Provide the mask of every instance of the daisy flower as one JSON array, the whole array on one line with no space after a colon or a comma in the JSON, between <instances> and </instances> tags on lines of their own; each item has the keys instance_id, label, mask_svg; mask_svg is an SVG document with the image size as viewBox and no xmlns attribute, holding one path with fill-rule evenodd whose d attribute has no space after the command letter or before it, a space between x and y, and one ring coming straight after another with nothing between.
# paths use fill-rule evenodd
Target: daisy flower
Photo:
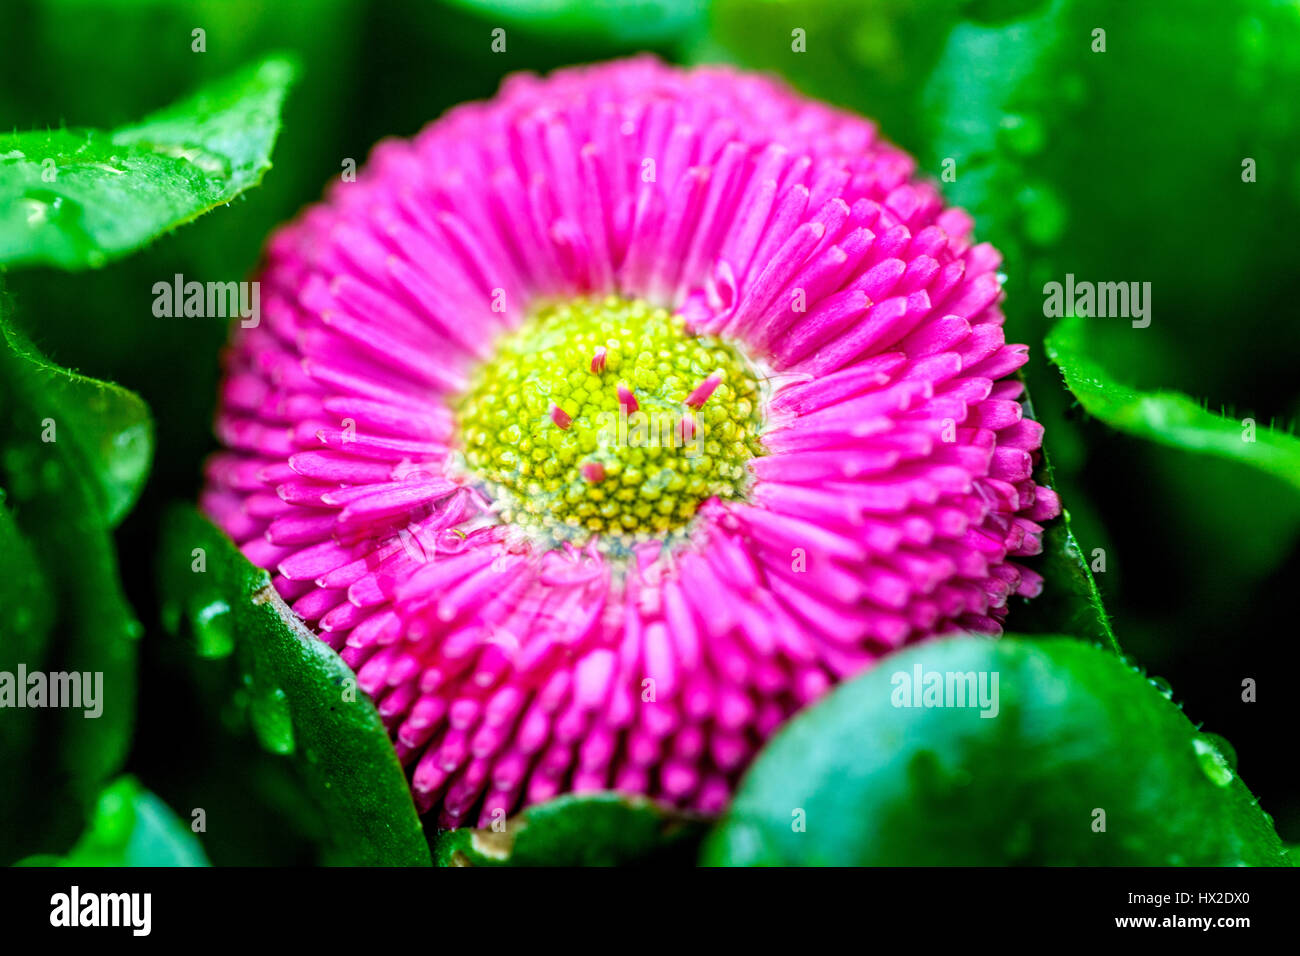
<instances>
[{"instance_id":1,"label":"daisy flower","mask_svg":"<svg viewBox=\"0 0 1300 956\"><path fill-rule=\"evenodd\" d=\"M447 826L474 824L571 790L617 789L707 813L719 811L757 747L790 715L904 643L958 630L997 634L1012 595L1035 596L1042 578L1013 559L1040 551L1041 521L1058 514L1057 497L1031 477L1042 428L1022 415L1020 382L1006 378L1026 361L1027 347L1004 343L998 252L972 242L970 217L950 207L868 120L804 99L773 79L724 68L682 69L640 58L506 80L494 100L456 107L410 140L381 141L354 182L341 182L270 239L261 276L261 324L234 332L215 427L226 450L210 459L202 505L299 614L356 672L390 731L420 810Z\"/></svg>"}]
</instances>

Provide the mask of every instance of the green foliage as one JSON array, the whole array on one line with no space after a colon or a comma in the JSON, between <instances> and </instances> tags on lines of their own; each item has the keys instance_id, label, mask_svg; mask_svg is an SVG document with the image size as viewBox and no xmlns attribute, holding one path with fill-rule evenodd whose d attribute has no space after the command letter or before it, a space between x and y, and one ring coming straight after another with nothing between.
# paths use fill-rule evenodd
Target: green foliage
<instances>
[{"instance_id":1,"label":"green foliage","mask_svg":"<svg viewBox=\"0 0 1300 956\"><path fill-rule=\"evenodd\" d=\"M126 255L257 184L270 165L270 153L280 126L279 113L296 68L286 59L270 58L136 123L108 132L93 130L57 130L15 133L0 136L0 264L50 264L69 269L100 266L111 259Z\"/></svg>"},{"instance_id":2,"label":"green foliage","mask_svg":"<svg viewBox=\"0 0 1300 956\"><path fill-rule=\"evenodd\" d=\"M770 743L751 767L724 821L705 844L704 863L731 865L1287 865L1287 856L1270 820L1234 771L1224 743L1199 732L1163 690L1116 657L1073 639L1008 639L957 638L923 644L895 655L793 719ZM931 673L984 675L992 707L950 706L914 706Z\"/></svg>"},{"instance_id":3,"label":"green foliage","mask_svg":"<svg viewBox=\"0 0 1300 956\"><path fill-rule=\"evenodd\" d=\"M439 866L588 866L641 865L688 861L705 828L702 820L667 809L643 798L605 792L567 795L527 808L513 818L500 821L501 829L458 829L441 834L434 847L435 860Z\"/></svg>"},{"instance_id":4,"label":"green foliage","mask_svg":"<svg viewBox=\"0 0 1300 956\"><path fill-rule=\"evenodd\" d=\"M152 321L147 291L174 273L234 280L252 266L265 235L382 135L409 134L453 103L490 94L505 71L589 61L644 47L775 70L804 92L860 110L909 151L945 191L1004 253L1009 337L1036 347L1027 375L1049 443L1038 480L1060 491L1068 509L1043 535L1044 594L1012 610L1017 629L1082 640L947 641L904 652L799 717L763 751L705 854L706 862L1280 863L1282 850L1220 741L1199 733L1116 655L1120 644L1162 674L1173 661L1203 682L1176 681L1202 715L1223 696L1220 675L1279 663L1266 608L1283 608L1300 520L1300 478L1300 440L1262 422L1300 411L1292 365L1299 346L1291 229L1300 201L1300 47L1300 9L1270 0L1193 0L1178 14L1128 0L645 0L511 2L251 4L233 0L17 0L0 5L0 78L0 268L36 267L5 277L21 311L0 300L0 666L104 672L104 715L12 709L0 721L0 762L22 781L1 793L0 862L105 864L203 864L204 854L185 823L121 770L134 741L133 768L174 801L224 808L214 859L296 855L315 842L328 863L429 863L487 865L665 863L693 857L703 824L618 794L569 795L519 813L504 829L424 835L387 735L366 696L346 697L354 675L311 634L222 535L189 510L167 518L160 566L153 552L164 503L191 497L209 437L218 324ZM1152 282L1151 328L1068 320L1048 330L1041 285L1069 273L1083 280ZM1000 673L1001 714L890 707L890 675L917 663ZM156 574L164 624L194 642L146 641L147 716L187 704L189 753L174 755L170 728L135 724L138 625L121 579L151 628ZM1250 443L1239 419L1210 413L1188 394L1266 409ZM1249 776L1286 823L1284 770L1267 790L1257 739ZM1088 555L1115 541L1104 604ZM1081 409L1105 425L1072 422L1071 398L1036 348L1046 334L1046 350ZM155 424L139 395L47 360L140 388L157 418L158 467L151 473ZM242 201L161 243L154 240L233 198ZM249 723L264 755L228 731ZM507 51L489 54L494 26L507 28ZM302 89L286 102L298 61L305 65ZM790 830L792 808L806 812L807 833ZM191 48L193 27L206 29L206 51ZM1092 830L1095 808L1107 811L1107 831ZM169 94L200 91L153 113Z\"/></svg>"},{"instance_id":5,"label":"green foliage","mask_svg":"<svg viewBox=\"0 0 1300 956\"><path fill-rule=\"evenodd\" d=\"M451 0L456 5L477 13L493 22L512 27L517 26L542 35L559 35L569 39L578 36L592 41L634 45L651 44L673 40L698 27L703 19L704 4L689 0L535 0ZM505 38L508 50L509 37Z\"/></svg>"},{"instance_id":6,"label":"green foliage","mask_svg":"<svg viewBox=\"0 0 1300 956\"><path fill-rule=\"evenodd\" d=\"M355 865L429 865L429 853L403 772L381 720L369 698L357 688L355 675L326 644L317 639L276 593L266 572L251 565L222 533L190 509L176 509L167 525L159 567L164 623L173 634L179 633L182 620L187 618L196 640L196 652L207 658L231 658L232 693L238 687L247 691L251 719L260 741L270 752L293 756L310 799L323 815L328 842L323 851L327 863Z\"/></svg>"},{"instance_id":7,"label":"green foliage","mask_svg":"<svg viewBox=\"0 0 1300 956\"><path fill-rule=\"evenodd\" d=\"M1043 551L1033 568L1044 577L1043 592L1015 611L1015 626L1028 633L1057 633L1072 634L1120 653L1120 647L1104 605L1100 588L1076 536L1069 510L1064 507L1060 516L1048 524L1042 536ZM1040 484L1053 489L1060 489L1051 459L1045 447L1036 478ZM1035 417L1034 407L1027 391L1024 400L1027 417Z\"/></svg>"},{"instance_id":8,"label":"green foliage","mask_svg":"<svg viewBox=\"0 0 1300 956\"><path fill-rule=\"evenodd\" d=\"M141 786L133 777L125 776L116 780L100 794L89 826L72 849L64 856L38 855L22 860L19 865L38 866L112 867L184 867L207 866L208 862L200 842L187 825L155 795Z\"/></svg>"},{"instance_id":9,"label":"green foliage","mask_svg":"<svg viewBox=\"0 0 1300 956\"><path fill-rule=\"evenodd\" d=\"M86 477L96 513L102 514L110 528L116 526L135 505L147 477L153 453L152 421L146 404L135 394L119 386L81 375L48 361L6 323L0 322L0 335L15 367L14 380L21 380L35 419L27 424L52 445L61 439L69 468Z\"/></svg>"},{"instance_id":10,"label":"green foliage","mask_svg":"<svg viewBox=\"0 0 1300 956\"><path fill-rule=\"evenodd\" d=\"M0 740L7 765L31 768L22 794L10 798L28 804L29 826L23 833L8 827L0 837L0 860L9 857L51 827L66 838L78 821L70 814L60 821L46 818L60 807L47 793L66 790L72 806L91 807L103 783L122 768L134 725L136 648L141 629L121 590L111 530L134 500L146 476L152 452L151 426L146 409L131 392L63 370L44 359L0 314L0 485L7 493L0 534L7 544L0 552L0 579L25 592L8 605L0 637L0 670L14 672L17 666L103 674L102 716L88 720L80 710L43 711L39 716L22 715Z\"/></svg>"},{"instance_id":11,"label":"green foliage","mask_svg":"<svg viewBox=\"0 0 1300 956\"><path fill-rule=\"evenodd\" d=\"M4 489L0 487L0 607L4 608L8 625L0 630L0 671L15 675L20 662L33 670L43 669L46 657L51 624L54 617L53 595L31 545L22 534L7 504ZM0 763L7 767L26 767L35 759L39 710L8 710L0 722ZM18 786L0 787L0 821L17 819L29 797ZM16 851L13 836L0 835L0 862L7 861Z\"/></svg>"},{"instance_id":12,"label":"green foliage","mask_svg":"<svg viewBox=\"0 0 1300 956\"><path fill-rule=\"evenodd\" d=\"M1207 335L1224 308L1236 305L1242 285L1271 278L1287 262L1288 236L1277 205L1300 205L1300 179L1295 176L1294 145L1300 133L1300 108L1293 97L1275 95L1300 83L1300 12L1269 0L1192 0L1174 17L1162 5L1113 0L920 0L715 0L712 45L701 48L704 58L722 52L745 64L777 70L806 92L853 108L880 121L883 134L917 154L922 172L938 180L951 159L956 177L943 182L946 197L972 212L981 238L995 242L1009 262L1013 331L1034 320L1028 291L1067 269L1087 279L1150 279L1170 310L1176 299L1197 304L1196 313L1179 317ZM1242 182L1244 158L1257 161L1257 182ZM804 53L792 49L795 27L806 33Z\"/></svg>"},{"instance_id":13,"label":"green foliage","mask_svg":"<svg viewBox=\"0 0 1300 956\"><path fill-rule=\"evenodd\" d=\"M1288 433L1214 414L1186 395L1170 391L1142 392L1116 382L1088 351L1085 319L1073 317L1062 320L1045 341L1048 358L1060 368L1066 386L1088 413L1112 427L1141 438L1186 451L1229 459L1273 476L1300 491L1300 440Z\"/></svg>"}]
</instances>

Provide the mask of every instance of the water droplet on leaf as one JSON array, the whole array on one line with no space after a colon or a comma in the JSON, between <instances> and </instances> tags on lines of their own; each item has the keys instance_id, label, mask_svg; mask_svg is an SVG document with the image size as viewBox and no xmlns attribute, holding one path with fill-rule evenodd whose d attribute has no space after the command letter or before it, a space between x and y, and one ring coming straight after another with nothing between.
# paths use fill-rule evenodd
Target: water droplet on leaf
<instances>
[{"instance_id":1,"label":"water droplet on leaf","mask_svg":"<svg viewBox=\"0 0 1300 956\"><path fill-rule=\"evenodd\" d=\"M1231 783L1234 777L1234 772L1229 762L1217 748L1214 742L1203 735L1193 739L1193 747L1199 764L1208 779L1217 786L1226 787Z\"/></svg>"},{"instance_id":2,"label":"water droplet on leaf","mask_svg":"<svg viewBox=\"0 0 1300 956\"><path fill-rule=\"evenodd\" d=\"M210 602L197 610L193 615L193 627L199 656L208 659L224 658L230 654L234 646L233 619L230 606L226 601L218 599Z\"/></svg>"},{"instance_id":3,"label":"water droplet on leaf","mask_svg":"<svg viewBox=\"0 0 1300 956\"><path fill-rule=\"evenodd\" d=\"M1153 676L1148 678L1148 683L1153 687L1167 700L1172 700L1173 694L1172 688L1168 681L1158 676Z\"/></svg>"},{"instance_id":4,"label":"water droplet on leaf","mask_svg":"<svg viewBox=\"0 0 1300 956\"><path fill-rule=\"evenodd\" d=\"M261 744L273 753L290 755L295 749L290 707L285 692L277 687L267 690L255 683L254 693L251 700L250 713L254 729Z\"/></svg>"}]
</instances>

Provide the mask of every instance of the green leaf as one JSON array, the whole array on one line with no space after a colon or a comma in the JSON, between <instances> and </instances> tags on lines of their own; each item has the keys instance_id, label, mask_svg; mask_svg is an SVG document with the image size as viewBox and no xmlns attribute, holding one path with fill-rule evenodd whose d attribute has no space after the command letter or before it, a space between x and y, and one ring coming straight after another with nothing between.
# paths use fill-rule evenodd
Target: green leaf
<instances>
[{"instance_id":1,"label":"green leaf","mask_svg":"<svg viewBox=\"0 0 1300 956\"><path fill-rule=\"evenodd\" d=\"M689 0L604 0L595 4L584 0L453 0L453 4L489 18L495 23L514 25L543 34L561 34L568 42L577 37L590 41L635 45L660 43L676 39L702 23L706 10L705 5Z\"/></svg>"},{"instance_id":2,"label":"green leaf","mask_svg":"<svg viewBox=\"0 0 1300 956\"><path fill-rule=\"evenodd\" d=\"M0 859L9 856L49 826L57 830L78 824L64 805L69 798L88 810L109 778L120 771L130 743L134 719L137 643L141 629L121 590L111 529L138 495L151 455L150 425L144 405L129 392L69 372L46 361L0 314L0 485L8 492L4 537L23 539L0 552L0 575L44 591L47 611L28 608L29 620L23 624L21 611L0 629L0 657L7 663L102 675L101 715L92 719L75 707L45 711L30 721L23 741L6 740L4 744L32 750L25 793L46 795L28 811L28 827L0 835ZM41 633L47 630L53 640L47 648Z\"/></svg>"},{"instance_id":3,"label":"green leaf","mask_svg":"<svg viewBox=\"0 0 1300 956\"><path fill-rule=\"evenodd\" d=\"M91 822L75 846L64 856L41 855L28 858L17 864L31 866L125 867L200 867L209 865L201 844L187 825L155 795L141 786L132 776L122 776L100 794Z\"/></svg>"},{"instance_id":4,"label":"green leaf","mask_svg":"<svg viewBox=\"0 0 1300 956\"><path fill-rule=\"evenodd\" d=\"M45 639L54 616L52 594L30 543L23 536L6 503L7 493L0 487L0 608L4 609L6 628L0 647L0 670L13 671L7 664L25 660L31 666L39 667ZM0 720L0 739L10 724Z\"/></svg>"},{"instance_id":5,"label":"green leaf","mask_svg":"<svg viewBox=\"0 0 1300 956\"><path fill-rule=\"evenodd\" d=\"M1118 430L1177 449L1229 459L1278 478L1296 490L1300 490L1300 438L1261 425L1249 428L1242 422L1214 414L1186 395L1170 391L1141 392L1115 382L1087 351L1084 319L1072 317L1062 320L1045 340L1048 357L1060 368L1067 387L1088 413Z\"/></svg>"},{"instance_id":6,"label":"green leaf","mask_svg":"<svg viewBox=\"0 0 1300 956\"><path fill-rule=\"evenodd\" d=\"M1045 579L1043 593L1015 611L1012 620L1017 629L1033 633L1068 632L1118 653L1121 649L1104 606L1098 585L1072 527L1069 510L1064 508L1060 516L1047 525L1042 537L1043 553L1032 565ZM1044 469L1050 475L1050 465Z\"/></svg>"},{"instance_id":7,"label":"green leaf","mask_svg":"<svg viewBox=\"0 0 1300 956\"><path fill-rule=\"evenodd\" d=\"M147 477L153 453L153 424L147 407L137 395L116 385L89 378L49 362L6 323L0 320L0 345L8 351L15 376L23 379L33 416L25 425L41 434L42 441L61 443L69 465L79 474L87 478L96 511L104 516L113 528L133 509Z\"/></svg>"},{"instance_id":8,"label":"green leaf","mask_svg":"<svg viewBox=\"0 0 1300 956\"><path fill-rule=\"evenodd\" d=\"M269 157L279 129L280 108L296 69L288 60L272 57L214 84L134 125L112 130L49 130L0 135L0 265L47 264L69 269L96 267L133 251L257 184L270 165Z\"/></svg>"},{"instance_id":9,"label":"green leaf","mask_svg":"<svg viewBox=\"0 0 1300 956\"><path fill-rule=\"evenodd\" d=\"M607 866L669 862L677 858L689 860L704 830L704 820L662 806L644 798L609 792L567 795L528 808L503 823L503 830L463 828L442 833L435 844L434 855L439 866Z\"/></svg>"},{"instance_id":10,"label":"green leaf","mask_svg":"<svg viewBox=\"0 0 1300 956\"><path fill-rule=\"evenodd\" d=\"M1287 865L1288 859L1271 822L1233 769L1229 748L1197 729L1167 697L1167 685L1147 679L1116 656L1077 640L980 639L967 637L929 642L899 653L794 718L766 747L745 777L727 815L706 843L702 860L710 865ZM983 689L985 707L923 706L926 697L913 698L912 683L928 688L929 674L973 674ZM951 690L941 700L956 703Z\"/></svg>"},{"instance_id":11,"label":"green leaf","mask_svg":"<svg viewBox=\"0 0 1300 956\"><path fill-rule=\"evenodd\" d=\"M236 672L236 685L247 695L250 714L259 740L271 752L292 756L309 795L324 816L329 843L324 849L326 862L353 865L430 865L429 851L401 765L373 703L356 686L355 675L329 646L318 639L277 595L266 572L250 564L226 536L191 509L176 509L167 525L160 565L164 623L175 633L183 616L190 620L201 656L227 659Z\"/></svg>"},{"instance_id":12,"label":"green leaf","mask_svg":"<svg viewBox=\"0 0 1300 956\"><path fill-rule=\"evenodd\" d=\"M710 16L711 45L702 45L694 51L696 60L713 61L724 55L752 68L779 72L804 93L859 111L881 124L882 133L893 141L915 150L920 121L915 104L916 96L941 53L948 29L961 15L959 0L713 0ZM796 48L802 41L804 53Z\"/></svg>"},{"instance_id":13,"label":"green leaf","mask_svg":"<svg viewBox=\"0 0 1300 956\"><path fill-rule=\"evenodd\" d=\"M977 206L979 238L1006 236L999 217L1004 213L1018 228L1025 219L1019 206L1006 200L1015 191L1000 180L986 198L988 163L1001 162L1022 177L1023 147L1043 148L1032 136L1042 125L1002 123L1004 101L1022 87L1059 40L1053 5L1040 0L919 0L783 0L777 4L749 0L717 0L712 21L713 40L743 63L780 71L804 91L859 110L881 124L884 135L936 160L921 173L939 177L944 157L960 158L956 184L943 183L947 195L960 201L998 200L1003 206ZM1085 561L1068 512L1046 526L1043 557L1032 566L1048 580L1043 594L1013 612L1012 623L1043 633L1072 633L1119 650L1096 583ZM1039 481L1060 490L1045 450ZM792 51L792 29L804 30L808 54ZM917 104L930 84L931 110L942 117L937 123ZM1026 264L1009 255L1007 271L1013 280ZM939 69L954 60L980 69ZM1048 427L1047 442L1060 437L1061 428ZM1004 22L1034 14L1029 24ZM927 148L932 141L943 143L943 151ZM997 63L997 69L983 68L986 59ZM1000 60L1004 51L1017 56Z\"/></svg>"},{"instance_id":14,"label":"green leaf","mask_svg":"<svg viewBox=\"0 0 1300 956\"><path fill-rule=\"evenodd\" d=\"M0 603L6 624L0 626L0 673L17 675L20 663L30 670L44 670L50 630L54 617L53 596L34 551L22 534L5 502L7 495L0 487ZM6 709L0 722L0 766L18 768L32 765L37 747L36 730L40 711L28 709ZM0 787L0 820L20 819L20 809L26 797L21 786ZM0 861L5 860L7 841L0 839Z\"/></svg>"},{"instance_id":15,"label":"green leaf","mask_svg":"<svg viewBox=\"0 0 1300 956\"><path fill-rule=\"evenodd\" d=\"M1141 367L1155 370L1168 363L1179 376L1153 379L1215 395L1238 395L1243 369L1255 380L1286 379L1286 358L1300 346L1300 324L1275 321L1294 302L1291 223L1300 209L1300 181L1294 160L1300 135L1300 99L1276 94L1300 86L1300 10L1274 0L1188 0L1183 16L1171 19L1161 5L1101 0L713 0L711 27L715 47L744 65L778 70L802 91L860 111L917 158L921 174L939 180L947 202L966 208L975 219L977 238L992 242L1005 255L1008 339L1037 341L1048 329L1041 308L1043 283L1073 274L1086 281L1149 280L1157 298L1152 329L1126 350ZM791 30L807 30L807 53L792 52ZM1043 407L1054 400L1031 370ZM696 59L715 59L719 50L705 44ZM1062 452L1056 466L1072 472L1070 458ZM1232 315L1235 334L1222 333L1226 315ZM1096 29L1106 31L1104 53L1097 44ZM1276 346L1261 352L1261 338Z\"/></svg>"},{"instance_id":16,"label":"green leaf","mask_svg":"<svg viewBox=\"0 0 1300 956\"><path fill-rule=\"evenodd\" d=\"M1100 589L1074 532L1069 510L1063 507L1061 515L1046 525L1042 538L1043 552L1031 565L1044 579L1043 593L1015 610L1013 622L1018 630L1036 633L1068 633L1107 647L1118 654L1121 650L1103 603ZM1046 432L1036 479L1042 485L1060 491L1048 448L1053 436ZM1024 400L1026 418L1037 418L1033 403L1026 389Z\"/></svg>"}]
</instances>

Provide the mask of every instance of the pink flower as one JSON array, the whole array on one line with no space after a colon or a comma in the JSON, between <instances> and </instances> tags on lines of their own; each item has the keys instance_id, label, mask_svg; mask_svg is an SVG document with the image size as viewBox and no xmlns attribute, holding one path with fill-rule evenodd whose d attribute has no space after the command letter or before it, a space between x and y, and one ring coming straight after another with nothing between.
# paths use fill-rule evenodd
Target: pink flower
<instances>
[{"instance_id":1,"label":"pink flower","mask_svg":"<svg viewBox=\"0 0 1300 956\"><path fill-rule=\"evenodd\" d=\"M615 788L714 813L759 745L792 713L902 644L957 629L997 633L1012 595L1037 595L1042 578L1011 559L1040 552L1040 522L1059 513L1056 496L1031 478L1042 427L1022 415L1020 382L1006 378L1026 361L1027 347L1004 344L998 252L970 242L971 221L915 176L915 163L862 119L801 98L773 80L722 68L680 69L645 58L507 79L496 99L457 107L411 140L381 142L356 182L343 182L271 238L263 274L261 325L235 331L215 429L228 450L211 459L203 505L300 614L355 669L390 730L422 813L438 807L443 825L470 824L567 791Z\"/></svg>"}]
</instances>

